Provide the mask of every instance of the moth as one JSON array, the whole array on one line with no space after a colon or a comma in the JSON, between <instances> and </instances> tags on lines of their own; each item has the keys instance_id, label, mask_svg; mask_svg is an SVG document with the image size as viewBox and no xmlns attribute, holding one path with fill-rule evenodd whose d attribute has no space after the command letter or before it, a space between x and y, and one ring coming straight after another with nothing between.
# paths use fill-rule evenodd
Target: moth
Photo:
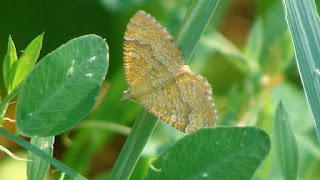
<instances>
[{"instance_id":1,"label":"moth","mask_svg":"<svg viewBox=\"0 0 320 180\"><path fill-rule=\"evenodd\" d=\"M205 78L192 72L188 66L183 63L181 52L175 41L165 28L149 14L140 9L131 19L126 28L124 39L124 67L126 80L130 88L125 91L123 99L130 99L138 102L151 113L160 119L170 124L177 129L187 134L191 133L203 127L214 126L218 119L216 109L212 99L212 90L210 85Z\"/></svg>"}]
</instances>

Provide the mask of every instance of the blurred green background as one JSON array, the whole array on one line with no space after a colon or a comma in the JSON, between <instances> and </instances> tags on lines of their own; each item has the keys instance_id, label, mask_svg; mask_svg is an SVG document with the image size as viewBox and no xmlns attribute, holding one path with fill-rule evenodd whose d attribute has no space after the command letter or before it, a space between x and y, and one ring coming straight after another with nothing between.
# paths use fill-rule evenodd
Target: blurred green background
<instances>
[{"instance_id":1,"label":"blurred green background","mask_svg":"<svg viewBox=\"0 0 320 180\"><path fill-rule=\"evenodd\" d=\"M287 108L298 143L300 156L300 168L299 177L306 179L315 179L319 177L320 153L314 130L313 121L304 96L294 58L294 53L290 37L285 20L282 4L280 0L221 0L189 63L191 69L207 78L212 85L215 103L221 120L217 125L254 125L262 128L272 135L272 123L276 105L281 98ZM96 107L79 125L68 132L56 137L54 156L90 179L105 179L112 168L124 142L129 130L138 114L141 107L133 102L120 100L123 92L127 87L124 77L123 66L123 37L126 25L131 17L137 10L142 9L154 16L159 21L175 36L191 1L181 0L169 1L153 0L63 0L47 1L0 0L0 65L5 55L9 35L13 37L19 56L24 48L38 35L45 32L40 59L50 52L71 39L85 34L96 34L106 39L110 49L110 64L108 73ZM144 152L131 178L136 179L141 179L149 167L149 160L155 157L171 144L184 135L162 122L160 122L152 137L145 148ZM4 153L0 151L0 179L26 179L25 170L25 162L20 162L13 160ZM254 179L282 179L280 171L273 150L255 175ZM26 157L26 151L20 148L4 137L0 135L0 144L21 156ZM47 174L47 179L55 179L59 176L59 172L52 172L53 168ZM8 108L7 116L14 118L15 103ZM2 79L0 85L1 98L7 95ZM3 126L14 131L14 124L6 122ZM242 65L244 60L249 60L254 65L247 67ZM23 176L12 178L18 173ZM2 78L2 68L0 68L0 79Z\"/></svg>"}]
</instances>

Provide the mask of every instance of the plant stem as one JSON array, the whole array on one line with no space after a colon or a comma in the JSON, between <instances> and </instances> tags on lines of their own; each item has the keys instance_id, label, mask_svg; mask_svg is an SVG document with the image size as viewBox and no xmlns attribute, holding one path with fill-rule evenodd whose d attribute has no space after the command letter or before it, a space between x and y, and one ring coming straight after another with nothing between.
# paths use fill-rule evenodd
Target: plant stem
<instances>
[{"instance_id":1,"label":"plant stem","mask_svg":"<svg viewBox=\"0 0 320 180\"><path fill-rule=\"evenodd\" d=\"M10 93L10 94L7 95L4 100L0 102L0 109L3 109L6 105L7 107L7 105L12 99L18 95L21 85L21 83L15 87Z\"/></svg>"},{"instance_id":2,"label":"plant stem","mask_svg":"<svg viewBox=\"0 0 320 180\"><path fill-rule=\"evenodd\" d=\"M18 95L20 88L20 84L14 88L13 91L9 92L11 93L7 95L3 101L0 101L0 125L3 120L8 106L8 104L12 99Z\"/></svg>"}]
</instances>

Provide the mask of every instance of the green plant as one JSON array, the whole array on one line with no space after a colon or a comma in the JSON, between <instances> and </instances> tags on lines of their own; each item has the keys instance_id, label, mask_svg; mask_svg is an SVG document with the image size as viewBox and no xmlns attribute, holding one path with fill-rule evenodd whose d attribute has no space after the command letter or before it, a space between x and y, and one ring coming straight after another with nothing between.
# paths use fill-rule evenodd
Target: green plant
<instances>
[{"instance_id":1,"label":"green plant","mask_svg":"<svg viewBox=\"0 0 320 180\"><path fill-rule=\"evenodd\" d=\"M54 136L60 134L76 125L81 120L82 120L93 107L99 93L103 79L107 72L108 66L108 47L105 41L98 36L92 35L85 36L72 40L46 56L33 68L40 51L42 42L42 35L39 35L26 49L26 50L18 61L13 41L9 37L8 51L4 63L4 77L9 95L0 103L0 108L6 110L7 104L19 91L19 96L16 113L17 133L31 138L30 143L14 135L2 128L0 128L1 133L11 138L29 151L28 174L28 179L43 179L49 167L49 163L74 178L85 179L85 178L52 157Z\"/></svg>"},{"instance_id":2,"label":"green plant","mask_svg":"<svg viewBox=\"0 0 320 180\"><path fill-rule=\"evenodd\" d=\"M91 69L101 68L101 73L96 82L96 89L88 89L91 85L87 84L83 87L72 87L72 82L93 83L85 78L92 76L87 72L65 82L63 75L55 76L53 72L66 75L76 71L72 67L78 45L88 45L79 52L94 51L106 60L108 52L107 47L100 52L94 42L105 47L104 41L93 35L81 37L82 40L97 39L93 42L77 43L79 39L75 39L45 57L34 67L40 51L43 35L38 36L27 48L18 61L13 41L9 38L8 48L3 67L4 83L7 91L0 102L1 120L11 120L5 117L5 111L10 101L19 93L16 115L18 133L31 137L30 143L0 127L0 133L9 137L29 151L28 158L33 163L27 162L29 179L42 179L48 170L49 162L68 176L80 179L84 176L94 179L197 179L201 178L214 179L234 178L243 179L299 179L315 179L319 177L318 170L320 163L320 151L314 135L319 130L314 125L312 119L318 124L317 112L319 101L318 93L319 65L317 59L319 51L317 44L319 19L312 0L300 1L287 0L279 1L257 1L250 12L254 11L256 15L246 20L252 24L247 31L234 27L232 32L244 38L245 43L235 43L219 24L223 22L232 1L194 0L189 4L182 0L167 4L160 0L150 1L142 1L139 6L130 1L105 1L104 7L110 14L111 23L115 14L126 14L116 19L124 25L135 10L129 12L128 7L134 7L145 10L156 17L174 34L181 49L183 57L194 72L198 71L213 84L214 96L220 119L217 127L204 129L187 136L168 126L143 110L138 114L140 106L131 102L119 100L126 86L122 69L120 48L121 40L107 35L117 32L118 37L123 37L124 27L105 29L111 49L113 69L110 69L106 80L103 84L105 95L92 112L82 121L84 117L91 110L108 66L107 61ZM115 155L102 150L105 145L122 139L117 134L129 136L111 173L111 168L106 168L101 171L93 171L99 168L92 163L101 152L106 162ZM54 137L62 133L59 140L67 147L63 153L60 162L52 158ZM313 115L311 114L303 92L297 79L300 74ZM30 52L32 59L28 65L23 61ZM47 89L53 90L44 96L37 97ZM0 145L0 149L10 154L9 150ZM297 57L299 73L294 62ZM65 107L71 107L70 112L64 111ZM272 147L269 138L267 133L271 134ZM72 101L72 97L76 97L79 101ZM52 115L55 120L47 121ZM63 117L69 120L65 125ZM58 88L60 83L66 88ZM34 112L39 112L33 120ZM184 19L179 27L182 15ZM58 106L60 99L63 106ZM80 65L79 69L86 68Z\"/></svg>"},{"instance_id":3,"label":"green plant","mask_svg":"<svg viewBox=\"0 0 320 180\"><path fill-rule=\"evenodd\" d=\"M188 140L194 137L192 136L188 136L180 140L181 144L176 146L176 148L169 149L157 159L162 159L163 155L166 159L169 156L176 156L179 154L183 154L173 162L182 161L183 158L187 161L190 156L196 156L189 159L194 162L198 159L202 159L202 164L207 164L204 166L193 165L182 168L172 172L172 167L165 165L167 168L160 168L160 170L153 171L153 168L150 168L146 177L152 179L179 179L188 177L191 175L190 179L196 179L202 176L212 178L223 177L222 172L227 171L233 171L234 167L230 164L226 165L222 163L216 167L209 166L211 162L205 160L207 154L201 151L217 149L215 142L223 144L225 149L230 148L232 149L222 162L230 158L234 158L238 157L236 150L242 146L251 147L250 150L254 152L260 152L262 156L256 157L259 163L255 164L249 161L249 166L253 164L253 171L249 171L245 172L244 167L238 166L239 172L243 172L243 178L248 178L253 176L254 170L257 168L268 152L270 147L270 143L267 136L262 135L263 131L252 132L253 134L257 133L257 139L251 139L248 141L245 140L246 133L251 132L251 129L241 131L237 128L230 128L230 134L236 134L238 139L238 143L229 142L235 138L214 139L210 139L211 136L202 139L198 137L197 141ZM136 120L132 130L110 176L110 179L129 179L134 167L138 160L143 149L157 122L156 118L142 110L139 117ZM190 6L182 25L178 34L177 41L180 46L185 61L188 61L198 41L209 21L218 2L219 1L198 0L200 1L193 1ZM212 135L212 137L219 136L220 132L219 127L215 129L210 129L207 133ZM261 146L263 146L264 152L256 147L253 147L256 141L263 142ZM193 154L192 150L184 154L179 152L185 149L193 149L199 154ZM207 149L201 149L197 143L204 144ZM194 168L197 170L189 171L185 169L189 168L191 170ZM184 141L190 142L186 144L182 143ZM217 169L216 173L211 169ZM172 159L167 159L164 163ZM243 141L247 142L245 146ZM249 158L243 161L245 161L251 159ZM211 156L215 157L213 153Z\"/></svg>"}]
</instances>

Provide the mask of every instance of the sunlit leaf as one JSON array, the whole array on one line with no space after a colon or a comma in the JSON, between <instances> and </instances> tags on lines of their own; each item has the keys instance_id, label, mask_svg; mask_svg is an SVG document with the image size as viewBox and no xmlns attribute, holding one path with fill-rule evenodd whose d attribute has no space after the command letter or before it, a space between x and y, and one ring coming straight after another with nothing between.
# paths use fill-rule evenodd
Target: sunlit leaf
<instances>
[{"instance_id":1,"label":"sunlit leaf","mask_svg":"<svg viewBox=\"0 0 320 180\"><path fill-rule=\"evenodd\" d=\"M153 167L149 169L146 179L150 179L154 180L159 179L192 179L196 180L201 179L250 179L267 155L270 149L270 139L267 133L258 128L252 127L245 127L241 128L237 127L219 127L215 128L209 128L200 130L190 135L186 136L176 143L162 154L157 159L153 164Z\"/></svg>"},{"instance_id":2,"label":"sunlit leaf","mask_svg":"<svg viewBox=\"0 0 320 180\"><path fill-rule=\"evenodd\" d=\"M23 83L20 92L17 105L16 118L18 128L21 133L27 136L47 136L60 134L74 126L84 118L90 111L93 107L96 101L101 88L102 82L107 72L108 66L108 47L106 43L101 37L94 35L88 35L74 39L63 45L56 50L49 54L40 61Z\"/></svg>"}]
</instances>

